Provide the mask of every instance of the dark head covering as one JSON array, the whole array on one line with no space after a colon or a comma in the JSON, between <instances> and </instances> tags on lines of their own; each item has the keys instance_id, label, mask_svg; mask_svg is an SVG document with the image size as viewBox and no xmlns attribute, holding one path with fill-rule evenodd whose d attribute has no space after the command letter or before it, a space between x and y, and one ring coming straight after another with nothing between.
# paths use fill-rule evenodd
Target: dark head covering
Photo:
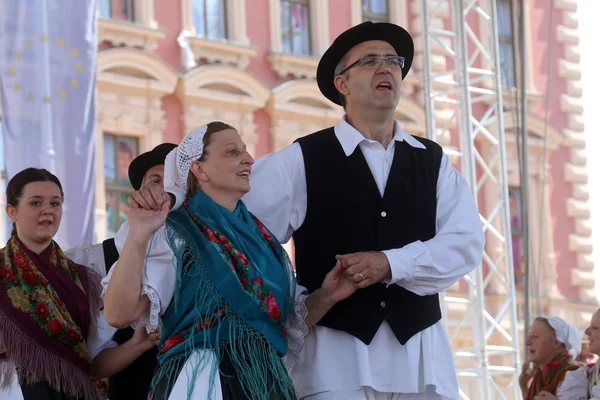
<instances>
[{"instance_id":1,"label":"dark head covering","mask_svg":"<svg viewBox=\"0 0 600 400\"><path fill-rule=\"evenodd\" d=\"M157 165L161 165L165 163L165 158L170 151L177 147L177 145L170 143L164 143L157 146L150 151L143 153L134 159L129 166L128 173L129 179L134 189L139 190L142 184L144 176L149 169Z\"/></svg>"},{"instance_id":2,"label":"dark head covering","mask_svg":"<svg viewBox=\"0 0 600 400\"><path fill-rule=\"evenodd\" d=\"M412 38L406 30L399 26L394 24L381 22L377 23L367 21L351 28L340 34L333 43L323 55L318 65L317 74L317 82L321 93L335 104L341 105L338 92L334 84L334 72L337 65L344 56L355 46L366 41L377 40L384 41L390 44L395 50L397 55L405 58L405 62L402 71L403 80L410 69L413 60L414 52L414 46ZM348 60L353 63L356 60Z\"/></svg>"}]
</instances>

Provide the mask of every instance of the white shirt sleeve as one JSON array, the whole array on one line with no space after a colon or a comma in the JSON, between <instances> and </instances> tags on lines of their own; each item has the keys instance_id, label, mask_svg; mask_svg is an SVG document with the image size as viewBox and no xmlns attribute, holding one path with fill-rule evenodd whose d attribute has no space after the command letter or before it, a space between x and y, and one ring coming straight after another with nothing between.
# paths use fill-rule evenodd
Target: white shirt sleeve
<instances>
[{"instance_id":1,"label":"white shirt sleeve","mask_svg":"<svg viewBox=\"0 0 600 400\"><path fill-rule=\"evenodd\" d=\"M255 162L250 178L251 191L242 198L248 209L262 221L273 233L281 243L286 243L291 237L294 231L300 227L305 220L307 205L307 191L304 161L301 148L298 143L294 143L279 151L260 158Z\"/></svg>"},{"instance_id":2,"label":"white shirt sleeve","mask_svg":"<svg viewBox=\"0 0 600 400\"><path fill-rule=\"evenodd\" d=\"M597 385L593 387L591 395L592 397L588 400L600 400L600 385Z\"/></svg>"},{"instance_id":3,"label":"white shirt sleeve","mask_svg":"<svg viewBox=\"0 0 600 400\"><path fill-rule=\"evenodd\" d=\"M85 243L77 247L65 251L65 255L74 262L87 267L93 270L103 279L106 275L106 268L102 243L96 244Z\"/></svg>"},{"instance_id":4,"label":"white shirt sleeve","mask_svg":"<svg viewBox=\"0 0 600 400\"><path fill-rule=\"evenodd\" d=\"M437 186L437 213L435 237L425 242L415 241L401 248L384 251L389 261L393 277L385 283L391 284L395 283L419 295L435 294L447 289L480 264L485 240L479 214L466 181L451 164L448 158L444 153L441 163Z\"/></svg>"},{"instance_id":5,"label":"white shirt sleeve","mask_svg":"<svg viewBox=\"0 0 600 400\"><path fill-rule=\"evenodd\" d=\"M557 388L555 397L559 400L586 400L587 398L588 380L585 366L576 370L568 371L567 372L563 381Z\"/></svg>"},{"instance_id":6,"label":"white shirt sleeve","mask_svg":"<svg viewBox=\"0 0 600 400\"><path fill-rule=\"evenodd\" d=\"M74 262L78 264L83 265L93 270L103 278L106 276L106 271L102 244L96 244L84 243L84 244L66 251L65 255ZM111 326L105 321L103 310L97 315L97 327L96 336L88 338L88 349L92 358L93 359L105 349L116 347L117 343L111 339L118 329Z\"/></svg>"},{"instance_id":7,"label":"white shirt sleeve","mask_svg":"<svg viewBox=\"0 0 600 400\"><path fill-rule=\"evenodd\" d=\"M148 331L155 330L159 324L159 317L163 315L171 302L174 294L176 278L176 260L174 254L169 245L166 236L166 229L164 225L156 231L149 241L146 258L144 264L141 286L141 295L147 295L151 302L150 309L145 312L133 326L136 327L140 325L145 326ZM128 226L125 222L115 237L115 244L120 254L122 254L123 247L128 230ZM103 296L114 269L114 265L109 272L108 276L102 280L103 288Z\"/></svg>"},{"instance_id":8,"label":"white shirt sleeve","mask_svg":"<svg viewBox=\"0 0 600 400\"><path fill-rule=\"evenodd\" d=\"M89 338L88 343L88 349L92 359L93 359L105 349L117 347L117 343L111 339L118 330L118 329L111 326L105 321L103 311L100 311L97 317L97 332L95 337Z\"/></svg>"},{"instance_id":9,"label":"white shirt sleeve","mask_svg":"<svg viewBox=\"0 0 600 400\"><path fill-rule=\"evenodd\" d=\"M168 193L174 194L175 198L175 204L171 207L171 211L174 211L181 207L186 198L186 193L183 191L173 187L168 189Z\"/></svg>"}]
</instances>

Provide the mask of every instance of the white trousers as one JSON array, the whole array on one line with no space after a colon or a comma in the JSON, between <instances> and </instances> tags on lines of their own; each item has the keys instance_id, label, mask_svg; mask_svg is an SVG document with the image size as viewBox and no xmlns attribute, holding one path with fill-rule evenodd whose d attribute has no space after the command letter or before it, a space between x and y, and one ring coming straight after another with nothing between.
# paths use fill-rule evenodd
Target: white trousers
<instances>
[{"instance_id":1,"label":"white trousers","mask_svg":"<svg viewBox=\"0 0 600 400\"><path fill-rule=\"evenodd\" d=\"M403 394L378 392L369 387L365 387L357 391L335 391L323 392L305 397L301 400L453 400L451 399L433 392Z\"/></svg>"}]
</instances>

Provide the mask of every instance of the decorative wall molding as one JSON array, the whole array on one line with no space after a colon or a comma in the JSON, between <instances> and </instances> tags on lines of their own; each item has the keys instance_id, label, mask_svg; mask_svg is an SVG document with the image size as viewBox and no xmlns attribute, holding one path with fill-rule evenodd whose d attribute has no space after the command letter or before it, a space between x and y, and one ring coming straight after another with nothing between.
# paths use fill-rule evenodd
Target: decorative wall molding
<instances>
[{"instance_id":1,"label":"decorative wall molding","mask_svg":"<svg viewBox=\"0 0 600 400\"><path fill-rule=\"evenodd\" d=\"M97 78L98 84L102 87L112 86L116 89L141 92L146 95L151 94L163 96L167 94L173 93L179 77L176 71L168 64L162 60L145 52L138 50L126 48L114 48L98 53Z\"/></svg>"},{"instance_id":2,"label":"decorative wall molding","mask_svg":"<svg viewBox=\"0 0 600 400\"><path fill-rule=\"evenodd\" d=\"M301 78L316 79L316 72L319 60L317 58L300 56L282 53L270 53L267 57L274 71L282 78L290 78L288 77Z\"/></svg>"},{"instance_id":3,"label":"decorative wall molding","mask_svg":"<svg viewBox=\"0 0 600 400\"><path fill-rule=\"evenodd\" d=\"M159 41L165 38L166 34L163 29L150 26L112 19L99 19L98 26L98 36L100 44L105 41L110 42L113 46L118 47L123 46L142 49L150 53L157 48Z\"/></svg>"},{"instance_id":4,"label":"decorative wall molding","mask_svg":"<svg viewBox=\"0 0 600 400\"><path fill-rule=\"evenodd\" d=\"M290 144L298 138L333 125L338 121L343 114L342 108L329 101L321 94L315 81L311 80L292 80L275 87L272 91L272 95L267 105L271 118L271 133L273 144L273 149L277 151Z\"/></svg>"},{"instance_id":5,"label":"decorative wall molding","mask_svg":"<svg viewBox=\"0 0 600 400\"><path fill-rule=\"evenodd\" d=\"M558 0L554 2L556 8L561 10L562 20L556 29L556 38L563 46L563 56L559 61L559 75L567 82L567 93L561 94L560 109L568 119L568 126L563 132L566 138L565 144L570 150L570 157L564 168L565 179L572 184L572 194L567 200L567 210L569 217L573 219L576 230L570 234L568 240L570 250L576 254L577 264L572 266L571 273L572 284L580 288L580 301L596 304L594 268L592 257L593 246L591 240L592 233L589 221L590 208L589 203L587 160L585 154L585 139L583 119L583 106L581 84L581 76L577 5L576 0Z\"/></svg>"},{"instance_id":6,"label":"decorative wall molding","mask_svg":"<svg viewBox=\"0 0 600 400\"><path fill-rule=\"evenodd\" d=\"M140 152L148 151L163 141L163 133L166 123L161 98L174 92L178 79L178 73L161 60L143 51L127 48L115 48L98 53L97 66L97 101L96 170L96 211L98 240L103 240L106 236L106 221L103 156L103 133L111 133L115 135L137 137Z\"/></svg>"},{"instance_id":7,"label":"decorative wall molding","mask_svg":"<svg viewBox=\"0 0 600 400\"><path fill-rule=\"evenodd\" d=\"M215 40L198 37L189 37L188 39L193 53L196 59L204 59L211 63L229 65L238 67L242 69L246 68L250 62L250 60L258 54L258 50L254 47L247 45L239 44L224 40Z\"/></svg>"},{"instance_id":8,"label":"decorative wall molding","mask_svg":"<svg viewBox=\"0 0 600 400\"><path fill-rule=\"evenodd\" d=\"M270 95L269 89L253 76L243 70L229 66L215 65L208 65L193 69L184 75L177 86L176 93L182 102L184 110L183 119L185 133L210 121L219 120L225 121L237 128L251 155L255 156L255 149L257 138L253 115L254 111L265 107Z\"/></svg>"}]
</instances>

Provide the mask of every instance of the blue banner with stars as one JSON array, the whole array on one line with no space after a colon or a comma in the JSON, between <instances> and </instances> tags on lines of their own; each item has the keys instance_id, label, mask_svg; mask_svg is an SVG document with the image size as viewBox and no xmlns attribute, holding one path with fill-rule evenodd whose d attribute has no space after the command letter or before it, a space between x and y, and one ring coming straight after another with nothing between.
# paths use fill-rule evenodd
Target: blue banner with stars
<instances>
[{"instance_id":1,"label":"blue banner with stars","mask_svg":"<svg viewBox=\"0 0 600 400\"><path fill-rule=\"evenodd\" d=\"M55 239L64 250L81 243L94 241L95 189L95 77L97 50L96 0L0 0L0 105L7 180L23 169L30 167L46 168L60 178L65 194L62 223Z\"/></svg>"}]
</instances>

